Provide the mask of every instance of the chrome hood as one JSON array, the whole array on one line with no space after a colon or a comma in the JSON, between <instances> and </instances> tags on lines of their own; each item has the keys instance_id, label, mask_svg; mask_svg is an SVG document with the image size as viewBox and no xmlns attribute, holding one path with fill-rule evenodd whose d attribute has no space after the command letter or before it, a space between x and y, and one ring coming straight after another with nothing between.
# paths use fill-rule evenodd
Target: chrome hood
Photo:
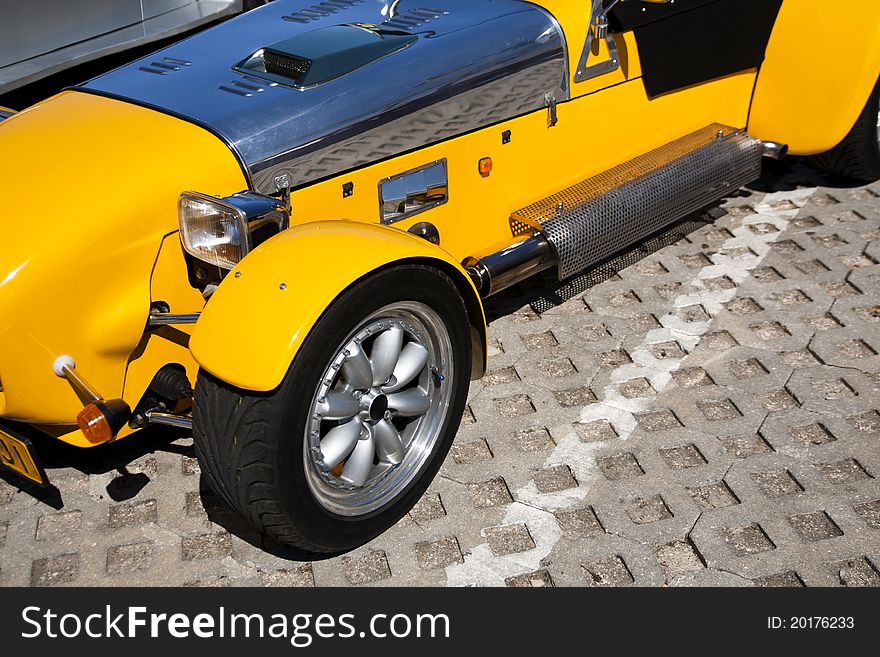
<instances>
[{"instance_id":1,"label":"chrome hood","mask_svg":"<svg viewBox=\"0 0 880 657\"><path fill-rule=\"evenodd\" d=\"M558 101L568 98L567 63L563 33L555 19L539 6L517 0L437 0L429 9L409 0L327 0L308 7L303 0L278 0L84 84L82 90L119 98L169 113L207 128L225 140L238 157L253 189L272 194L281 185L296 187L543 108L549 93ZM362 24L417 36L400 49L322 83L303 88L245 69L241 65L263 50L318 29L351 24Z\"/></svg>"}]
</instances>

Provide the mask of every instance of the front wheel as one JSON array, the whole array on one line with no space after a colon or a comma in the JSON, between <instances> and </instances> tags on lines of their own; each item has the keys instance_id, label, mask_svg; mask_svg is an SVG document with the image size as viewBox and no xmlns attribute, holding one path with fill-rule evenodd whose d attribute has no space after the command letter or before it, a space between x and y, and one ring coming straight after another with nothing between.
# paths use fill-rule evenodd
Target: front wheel
<instances>
[{"instance_id":1,"label":"front wheel","mask_svg":"<svg viewBox=\"0 0 880 657\"><path fill-rule=\"evenodd\" d=\"M879 79L863 110L852 129L840 143L831 150L811 158L814 165L830 174L863 182L872 182L880 179L880 81Z\"/></svg>"},{"instance_id":2,"label":"front wheel","mask_svg":"<svg viewBox=\"0 0 880 657\"><path fill-rule=\"evenodd\" d=\"M392 267L357 283L337 299L309 334L279 388L263 395L234 388L201 371L195 393L193 436L205 480L234 508L266 534L285 544L316 552L337 552L363 544L397 522L425 491L449 450L465 404L471 367L470 329L465 305L454 283L444 273L420 265Z\"/></svg>"}]
</instances>

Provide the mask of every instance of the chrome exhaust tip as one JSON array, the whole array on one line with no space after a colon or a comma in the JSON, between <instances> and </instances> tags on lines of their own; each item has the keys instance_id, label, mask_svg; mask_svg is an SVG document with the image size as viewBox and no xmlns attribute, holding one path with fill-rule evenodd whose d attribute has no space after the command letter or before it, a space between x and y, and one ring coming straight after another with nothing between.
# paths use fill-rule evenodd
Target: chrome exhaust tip
<instances>
[{"instance_id":1,"label":"chrome exhaust tip","mask_svg":"<svg viewBox=\"0 0 880 657\"><path fill-rule=\"evenodd\" d=\"M775 160L780 160L786 156L788 152L788 146L789 145L771 141L761 141L761 155Z\"/></svg>"}]
</instances>

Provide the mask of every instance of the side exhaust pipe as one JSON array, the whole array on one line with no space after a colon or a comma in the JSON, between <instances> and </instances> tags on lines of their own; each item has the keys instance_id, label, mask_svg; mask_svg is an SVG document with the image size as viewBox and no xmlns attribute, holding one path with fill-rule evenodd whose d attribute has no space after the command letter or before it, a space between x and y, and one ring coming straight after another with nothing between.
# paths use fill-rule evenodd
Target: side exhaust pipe
<instances>
[{"instance_id":1,"label":"side exhaust pipe","mask_svg":"<svg viewBox=\"0 0 880 657\"><path fill-rule=\"evenodd\" d=\"M481 297L485 298L511 286L524 279L556 265L558 260L555 250L540 232L530 236L520 237L500 250L480 257L469 257L462 264L470 276Z\"/></svg>"}]
</instances>

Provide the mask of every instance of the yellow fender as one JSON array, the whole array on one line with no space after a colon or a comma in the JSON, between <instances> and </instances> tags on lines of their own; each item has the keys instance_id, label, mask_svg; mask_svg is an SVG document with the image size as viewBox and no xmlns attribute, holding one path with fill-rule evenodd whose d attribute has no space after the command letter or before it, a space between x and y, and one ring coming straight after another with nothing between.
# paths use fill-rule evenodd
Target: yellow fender
<instances>
[{"instance_id":1,"label":"yellow fender","mask_svg":"<svg viewBox=\"0 0 880 657\"><path fill-rule=\"evenodd\" d=\"M227 276L207 303L190 339L190 350L201 368L231 385L251 391L270 391L281 383L290 365L311 329L336 298L357 281L375 271L406 262L421 262L435 266L449 275L459 288L468 310L474 350L474 379L485 372L486 346L486 324L481 302L471 280L459 263L440 247L395 228L343 220L311 223L288 229L255 249Z\"/></svg>"},{"instance_id":2,"label":"yellow fender","mask_svg":"<svg viewBox=\"0 0 880 657\"><path fill-rule=\"evenodd\" d=\"M758 138L788 144L791 154L806 155L824 152L836 146L853 127L880 75L880 4L875 0L852 0L832 7L826 0L787 0L782 6L767 47L766 58L759 72L749 119L748 132Z\"/></svg>"}]
</instances>

